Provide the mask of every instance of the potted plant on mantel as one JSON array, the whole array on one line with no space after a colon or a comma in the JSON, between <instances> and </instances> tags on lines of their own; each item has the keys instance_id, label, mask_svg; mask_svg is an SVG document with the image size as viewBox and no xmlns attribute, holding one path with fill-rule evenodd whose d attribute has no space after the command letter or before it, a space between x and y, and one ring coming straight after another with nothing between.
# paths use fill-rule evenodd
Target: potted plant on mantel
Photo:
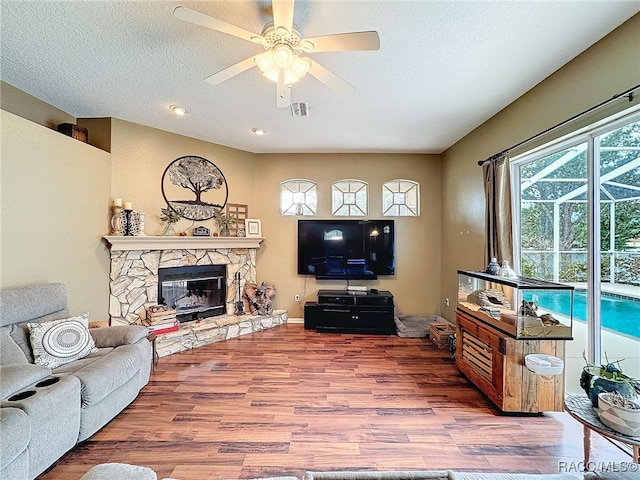
<instances>
[{"instance_id":1,"label":"potted plant on mantel","mask_svg":"<svg viewBox=\"0 0 640 480\"><path fill-rule=\"evenodd\" d=\"M174 225L182 218L183 214L183 210L175 210L167 206L167 208L161 208L162 215L160 217L161 221L167 222L165 226L162 231L161 235L166 236L171 236L175 235Z\"/></svg>"},{"instance_id":2,"label":"potted plant on mantel","mask_svg":"<svg viewBox=\"0 0 640 480\"><path fill-rule=\"evenodd\" d=\"M235 215L224 213L221 209L217 208L214 213L214 220L218 227L220 236L227 237L225 236L230 236L230 228L236 224L236 219Z\"/></svg>"}]
</instances>

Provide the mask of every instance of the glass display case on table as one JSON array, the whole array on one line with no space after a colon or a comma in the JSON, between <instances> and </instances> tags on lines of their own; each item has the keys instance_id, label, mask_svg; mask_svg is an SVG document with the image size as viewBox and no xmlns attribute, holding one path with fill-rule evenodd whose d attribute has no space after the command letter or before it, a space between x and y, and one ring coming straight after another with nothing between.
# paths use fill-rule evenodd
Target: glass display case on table
<instances>
[{"instance_id":1,"label":"glass display case on table","mask_svg":"<svg viewBox=\"0 0 640 480\"><path fill-rule=\"evenodd\" d=\"M458 270L458 292L457 305L458 309L504 332L517 339L553 339L572 340L573 286L522 277L513 279L480 272Z\"/></svg>"}]
</instances>

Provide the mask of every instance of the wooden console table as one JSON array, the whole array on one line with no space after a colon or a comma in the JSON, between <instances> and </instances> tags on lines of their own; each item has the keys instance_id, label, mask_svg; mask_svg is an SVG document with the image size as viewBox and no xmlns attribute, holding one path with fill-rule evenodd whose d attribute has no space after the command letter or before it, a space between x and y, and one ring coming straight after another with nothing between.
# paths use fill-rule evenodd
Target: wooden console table
<instances>
[{"instance_id":1,"label":"wooden console table","mask_svg":"<svg viewBox=\"0 0 640 480\"><path fill-rule=\"evenodd\" d=\"M631 455L634 463L640 463L640 437L633 437L621 434L607 427L600 421L596 412L589 398L585 395L572 395L565 398L565 410L575 419L583 425L584 435L584 462L585 466L589 463L591 442L590 437L591 431L595 431L623 451ZM632 453L625 449L620 444L627 445L632 447Z\"/></svg>"},{"instance_id":2,"label":"wooden console table","mask_svg":"<svg viewBox=\"0 0 640 480\"><path fill-rule=\"evenodd\" d=\"M529 339L517 339L487 323L459 310L456 313L456 365L465 376L489 397L492 402L504 412L521 413L536 413L563 410L564 390L564 372L558 375L537 375L525 366L526 354L541 353L564 358L565 340Z\"/></svg>"}]
</instances>

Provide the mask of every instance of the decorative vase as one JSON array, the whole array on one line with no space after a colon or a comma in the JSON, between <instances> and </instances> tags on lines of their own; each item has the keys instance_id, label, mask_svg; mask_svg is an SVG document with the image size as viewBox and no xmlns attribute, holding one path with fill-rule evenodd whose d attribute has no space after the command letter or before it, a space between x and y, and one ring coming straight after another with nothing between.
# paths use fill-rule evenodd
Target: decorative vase
<instances>
[{"instance_id":1,"label":"decorative vase","mask_svg":"<svg viewBox=\"0 0 640 480\"><path fill-rule=\"evenodd\" d=\"M220 231L220 236L225 237L231 236L230 235L230 231L228 227L222 227Z\"/></svg>"},{"instance_id":2,"label":"decorative vase","mask_svg":"<svg viewBox=\"0 0 640 480\"><path fill-rule=\"evenodd\" d=\"M138 212L138 216L139 220L138 231L134 234L137 236L146 236L144 232L145 224L145 217L147 215L143 212Z\"/></svg>"},{"instance_id":3,"label":"decorative vase","mask_svg":"<svg viewBox=\"0 0 640 480\"><path fill-rule=\"evenodd\" d=\"M497 275L500 269L500 266L498 262L496 257L491 257L490 263L488 265L486 269L486 273L494 275Z\"/></svg>"},{"instance_id":4,"label":"decorative vase","mask_svg":"<svg viewBox=\"0 0 640 480\"><path fill-rule=\"evenodd\" d=\"M587 365L583 368L580 379L580 385L590 399L593 406L598 407L598 397L600 393L611 393L616 392L624 396L634 397L636 392L633 386L635 380L625 375L614 365L610 364L606 366Z\"/></svg>"},{"instance_id":5,"label":"decorative vase","mask_svg":"<svg viewBox=\"0 0 640 480\"><path fill-rule=\"evenodd\" d=\"M602 423L613 430L624 435L636 437L640 435L640 403L637 398L626 398L622 406L615 401L616 394L612 393L600 393L598 396L599 399L597 413ZM618 395L619 399L625 398Z\"/></svg>"},{"instance_id":6,"label":"decorative vase","mask_svg":"<svg viewBox=\"0 0 640 480\"><path fill-rule=\"evenodd\" d=\"M174 236L176 233L174 227L172 223L167 223L162 231L161 235L166 236Z\"/></svg>"}]
</instances>

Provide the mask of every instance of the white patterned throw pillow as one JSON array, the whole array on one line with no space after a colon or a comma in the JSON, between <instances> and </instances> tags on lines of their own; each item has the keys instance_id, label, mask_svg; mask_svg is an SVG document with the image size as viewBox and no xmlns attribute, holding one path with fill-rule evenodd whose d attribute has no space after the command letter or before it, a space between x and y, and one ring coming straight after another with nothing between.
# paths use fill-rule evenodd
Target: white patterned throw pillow
<instances>
[{"instance_id":1,"label":"white patterned throw pillow","mask_svg":"<svg viewBox=\"0 0 640 480\"><path fill-rule=\"evenodd\" d=\"M94 340L90 334L88 325L89 319L89 313L70 318L38 323L28 323L31 344L36 364L53 368L85 357L97 351Z\"/></svg>"}]
</instances>

